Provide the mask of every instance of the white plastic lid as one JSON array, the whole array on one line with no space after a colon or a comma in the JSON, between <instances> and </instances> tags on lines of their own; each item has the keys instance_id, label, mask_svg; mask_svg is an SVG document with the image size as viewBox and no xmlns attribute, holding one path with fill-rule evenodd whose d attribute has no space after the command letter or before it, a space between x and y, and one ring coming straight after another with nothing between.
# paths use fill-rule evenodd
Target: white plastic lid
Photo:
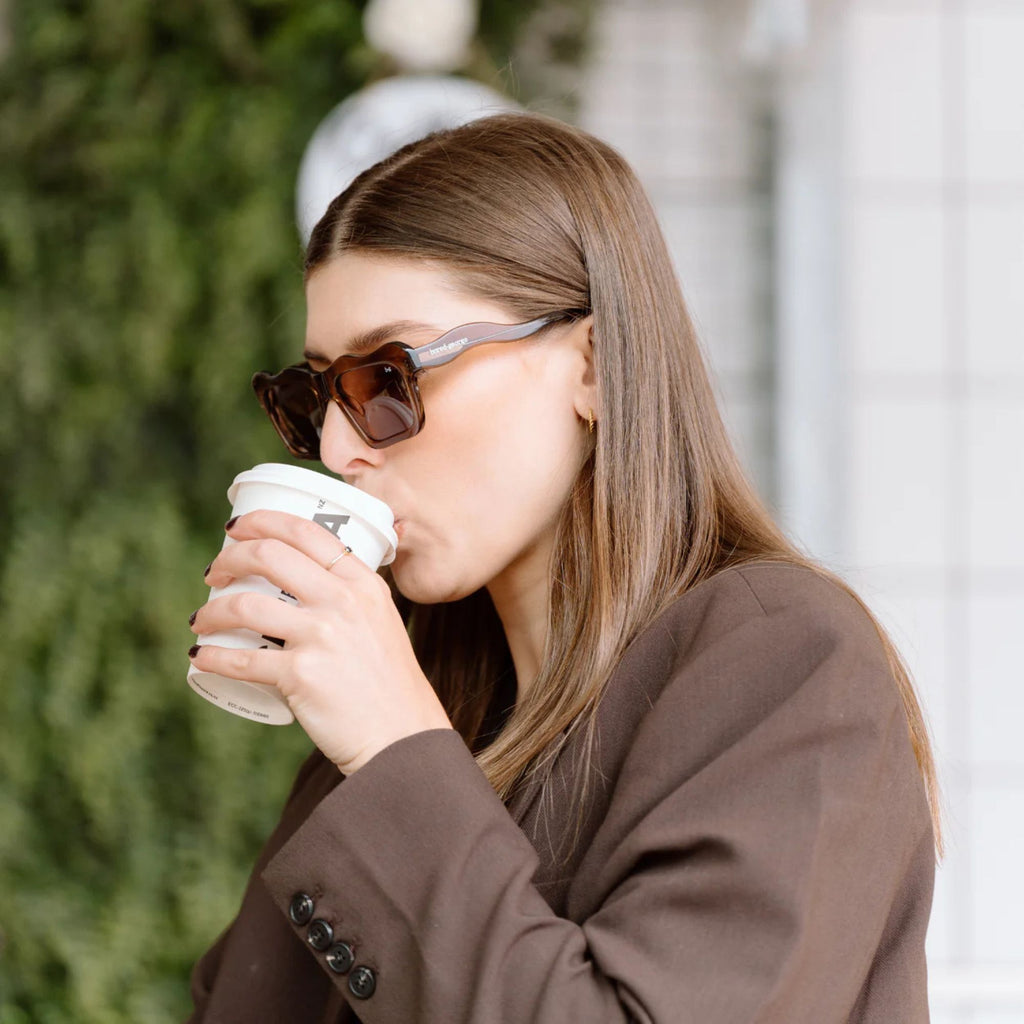
<instances>
[{"instance_id":1,"label":"white plastic lid","mask_svg":"<svg viewBox=\"0 0 1024 1024\"><path fill-rule=\"evenodd\" d=\"M378 531L390 546L392 553L397 547L398 539L393 527L395 514L386 503L363 492L345 482L315 471L287 464L264 463L238 474L226 492L229 501L233 506L239 486L243 483L264 483L288 487L318 497L324 497L356 515L368 526Z\"/></svg>"}]
</instances>

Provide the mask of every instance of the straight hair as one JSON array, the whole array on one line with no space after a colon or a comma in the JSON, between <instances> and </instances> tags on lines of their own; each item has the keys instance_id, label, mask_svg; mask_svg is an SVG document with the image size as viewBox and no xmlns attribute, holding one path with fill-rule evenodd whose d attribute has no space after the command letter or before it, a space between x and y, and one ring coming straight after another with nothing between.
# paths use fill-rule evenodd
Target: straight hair
<instances>
[{"instance_id":1,"label":"straight hair","mask_svg":"<svg viewBox=\"0 0 1024 1024\"><path fill-rule=\"evenodd\" d=\"M592 312L598 415L597 431L586 434L589 452L557 523L552 566L547 637L539 674L516 706L511 657L502 626L485 587L455 602L423 606L403 597L385 570L421 666L495 791L506 801L530 775L548 772L561 749L582 729L584 758L576 796L582 809L590 783L597 706L606 684L630 642L679 597L724 569L751 562L776 561L806 567L845 590L860 605L878 632L904 710L910 741L928 798L937 859L943 852L938 783L928 731L908 668L883 626L849 584L799 549L777 525L742 469L719 410L703 354L654 211L634 173L617 151L582 130L539 114L501 114L426 135L363 172L332 202L310 237L305 260L306 277L344 251L425 261L447 270L467 293L500 305L521 322L568 309Z\"/></svg>"}]
</instances>

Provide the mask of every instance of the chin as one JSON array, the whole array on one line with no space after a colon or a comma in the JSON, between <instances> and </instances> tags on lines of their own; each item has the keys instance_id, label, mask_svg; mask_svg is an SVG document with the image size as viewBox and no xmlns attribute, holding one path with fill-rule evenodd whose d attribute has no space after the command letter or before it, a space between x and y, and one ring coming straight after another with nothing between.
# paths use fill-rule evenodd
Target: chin
<instances>
[{"instance_id":1,"label":"chin","mask_svg":"<svg viewBox=\"0 0 1024 1024\"><path fill-rule=\"evenodd\" d=\"M428 565L415 565L415 559L403 559L400 553L391 566L391 575L399 592L407 599L425 605L444 603L460 600L477 590L482 584L476 581L467 582L451 574L443 576Z\"/></svg>"}]
</instances>

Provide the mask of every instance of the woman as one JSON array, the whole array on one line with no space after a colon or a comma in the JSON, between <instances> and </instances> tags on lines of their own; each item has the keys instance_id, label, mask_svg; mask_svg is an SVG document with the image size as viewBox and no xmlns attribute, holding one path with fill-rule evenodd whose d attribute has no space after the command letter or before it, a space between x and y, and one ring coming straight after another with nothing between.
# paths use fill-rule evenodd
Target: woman
<instances>
[{"instance_id":1,"label":"woman","mask_svg":"<svg viewBox=\"0 0 1024 1024\"><path fill-rule=\"evenodd\" d=\"M846 585L798 551L775 525L742 473L717 409L702 356L653 213L634 176L617 153L585 133L538 115L500 115L424 138L363 173L330 207L312 235L306 261L307 365L254 381L286 444L394 508L400 544L394 564L377 576L317 526L279 513L255 512L227 524L236 544L217 556L207 574L211 586L256 572L299 597L299 608L259 597L211 601L194 616L194 663L217 673L277 684L317 748L301 769L279 824L257 863L237 919L194 969L195 1021L534 1022L926 1022L925 942L939 838L934 768L922 716L904 665L878 623ZM202 634L240 626L286 639L284 650L238 652L202 646Z\"/></svg>"}]
</instances>

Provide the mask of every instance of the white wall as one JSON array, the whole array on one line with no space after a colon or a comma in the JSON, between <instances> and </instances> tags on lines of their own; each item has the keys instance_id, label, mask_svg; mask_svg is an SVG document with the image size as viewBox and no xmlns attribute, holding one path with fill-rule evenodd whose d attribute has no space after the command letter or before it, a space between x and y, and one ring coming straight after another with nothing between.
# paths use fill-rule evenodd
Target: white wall
<instances>
[{"instance_id":1,"label":"white wall","mask_svg":"<svg viewBox=\"0 0 1024 1024\"><path fill-rule=\"evenodd\" d=\"M1024 545L1016 535L1024 502L1024 46L1024 4L1013 0L859 0L848 5L843 51L842 300L842 371L847 383L844 548L850 577L890 624L910 662L932 721L949 812L949 852L938 878L928 949L933 977L933 1014L938 1024L1024 1022L1024 682Z\"/></svg>"}]
</instances>

